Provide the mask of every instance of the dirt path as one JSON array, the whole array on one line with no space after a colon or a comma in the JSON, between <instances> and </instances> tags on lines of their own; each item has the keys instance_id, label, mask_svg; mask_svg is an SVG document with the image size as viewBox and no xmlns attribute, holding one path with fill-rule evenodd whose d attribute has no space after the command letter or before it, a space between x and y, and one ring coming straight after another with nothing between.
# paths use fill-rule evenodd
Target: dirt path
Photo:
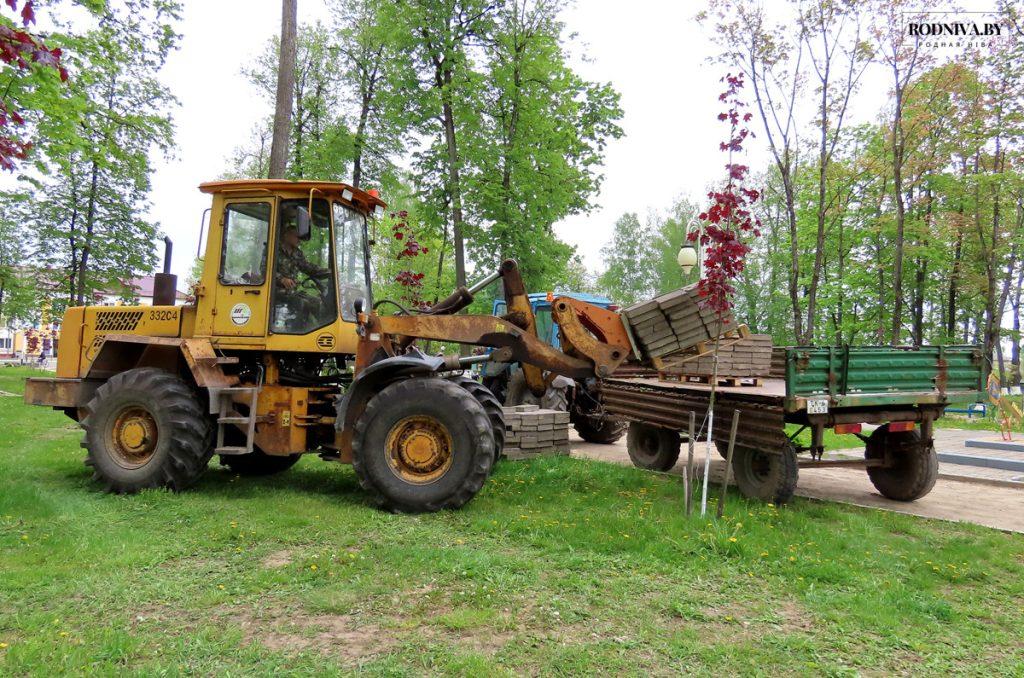
<instances>
[{"instance_id":1,"label":"dirt path","mask_svg":"<svg viewBox=\"0 0 1024 678\"><path fill-rule=\"evenodd\" d=\"M827 468L829 469L802 470L796 493L801 496L899 512L931 518L968 522L1003 530L1024 533L1024 488L999 486L940 477L931 493L919 500L907 503L888 500L877 493L863 469ZM571 438L571 456L617 463L630 464L624 438L614 445L601 445L584 442L572 433ZM720 484L725 462L712 451L711 476ZM698 466L703 464L703 445L698 443L696 455ZM671 473L681 474L683 466L678 463Z\"/></svg>"}]
</instances>

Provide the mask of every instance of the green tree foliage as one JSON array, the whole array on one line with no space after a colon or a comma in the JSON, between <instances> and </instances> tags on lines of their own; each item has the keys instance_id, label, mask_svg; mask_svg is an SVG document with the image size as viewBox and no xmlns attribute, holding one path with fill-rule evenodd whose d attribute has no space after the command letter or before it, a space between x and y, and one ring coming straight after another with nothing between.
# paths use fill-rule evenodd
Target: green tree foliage
<instances>
[{"instance_id":1,"label":"green tree foliage","mask_svg":"<svg viewBox=\"0 0 1024 678\"><path fill-rule=\"evenodd\" d=\"M158 72L179 38L174 30L179 4L166 0L123 0L102 6L85 32L53 34L64 50L62 62L70 74L64 90L38 88L32 93L46 114L33 123L38 140L33 157L36 173L20 178L31 207L21 223L23 237L31 246L31 265L44 269L51 284L40 286L39 296L52 296L57 311L64 305L86 303L97 289L110 289L131 276L150 271L156 260L154 246L158 226L145 217L150 186L151 152L170 152L173 130L170 113L177 102L158 79Z\"/></svg>"},{"instance_id":2,"label":"green tree foliage","mask_svg":"<svg viewBox=\"0 0 1024 678\"><path fill-rule=\"evenodd\" d=\"M601 251L606 268L597 280L600 290L618 303L625 306L650 297L655 293L658 282L655 269L657 251L654 245L654 229L648 224L641 224L636 213L625 213L615 222L612 239Z\"/></svg>"},{"instance_id":3,"label":"green tree foliage","mask_svg":"<svg viewBox=\"0 0 1024 678\"><path fill-rule=\"evenodd\" d=\"M39 282L28 267L28 249L25 242L22 224L27 216L28 201L26 195L8 192L0 193L0 326L7 322L22 322L35 319L39 311L35 291Z\"/></svg>"}]
</instances>

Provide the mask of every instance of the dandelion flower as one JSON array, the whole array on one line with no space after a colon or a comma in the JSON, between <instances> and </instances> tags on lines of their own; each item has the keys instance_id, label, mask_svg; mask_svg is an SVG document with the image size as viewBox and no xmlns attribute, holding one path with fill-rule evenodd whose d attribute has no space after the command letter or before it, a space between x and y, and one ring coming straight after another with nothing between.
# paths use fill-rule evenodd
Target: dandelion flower
<instances>
[{"instance_id":1,"label":"dandelion flower","mask_svg":"<svg viewBox=\"0 0 1024 678\"><path fill-rule=\"evenodd\" d=\"M737 538L733 536L734 537L729 537L728 541L733 543L737 542Z\"/></svg>"},{"instance_id":2,"label":"dandelion flower","mask_svg":"<svg viewBox=\"0 0 1024 678\"><path fill-rule=\"evenodd\" d=\"M311 564L310 566L310 570L312 571L316 571L318 570L318 566L315 564Z\"/></svg>"}]
</instances>

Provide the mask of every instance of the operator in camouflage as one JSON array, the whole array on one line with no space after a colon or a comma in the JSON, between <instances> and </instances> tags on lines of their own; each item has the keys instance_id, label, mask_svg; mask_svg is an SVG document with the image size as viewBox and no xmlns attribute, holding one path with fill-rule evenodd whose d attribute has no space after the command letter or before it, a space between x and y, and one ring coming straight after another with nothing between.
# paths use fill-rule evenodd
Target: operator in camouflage
<instances>
[{"instance_id":1,"label":"operator in camouflage","mask_svg":"<svg viewBox=\"0 0 1024 678\"><path fill-rule=\"evenodd\" d=\"M299 246L300 242L298 231L294 223L286 223L282 230L281 239L277 251L274 283L276 298L290 309L295 316L288 324L295 329L304 328L317 324L317 320L323 315L323 299L311 295L299 287L299 277L300 273L315 281L327 279L330 275L329 270L315 265L308 261Z\"/></svg>"}]
</instances>

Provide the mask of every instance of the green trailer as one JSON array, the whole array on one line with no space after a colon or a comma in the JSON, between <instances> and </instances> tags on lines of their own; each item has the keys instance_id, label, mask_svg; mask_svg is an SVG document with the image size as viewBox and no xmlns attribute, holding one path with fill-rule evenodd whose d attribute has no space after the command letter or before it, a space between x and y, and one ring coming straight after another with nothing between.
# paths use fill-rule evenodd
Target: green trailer
<instances>
[{"instance_id":1,"label":"green trailer","mask_svg":"<svg viewBox=\"0 0 1024 678\"><path fill-rule=\"evenodd\" d=\"M846 466L863 467L882 496L910 502L929 493L937 477L938 463L933 444L933 425L947 406L983 400L984 355L977 346L869 347L776 347L770 376L752 385L718 385L711 436L721 454L726 450L734 410L741 412L732 462L735 481L744 495L781 503L793 496L800 469ZM666 382L651 374L605 379L600 388L601 402L608 413L631 422L626 443L632 460L638 467L666 471L676 463L693 412L699 427L708 408L711 385L685 380ZM863 459L823 460L825 429L857 435L866 445ZM796 437L805 430L811 431L811 445L798 444ZM862 426L877 425L869 434Z\"/></svg>"}]
</instances>

